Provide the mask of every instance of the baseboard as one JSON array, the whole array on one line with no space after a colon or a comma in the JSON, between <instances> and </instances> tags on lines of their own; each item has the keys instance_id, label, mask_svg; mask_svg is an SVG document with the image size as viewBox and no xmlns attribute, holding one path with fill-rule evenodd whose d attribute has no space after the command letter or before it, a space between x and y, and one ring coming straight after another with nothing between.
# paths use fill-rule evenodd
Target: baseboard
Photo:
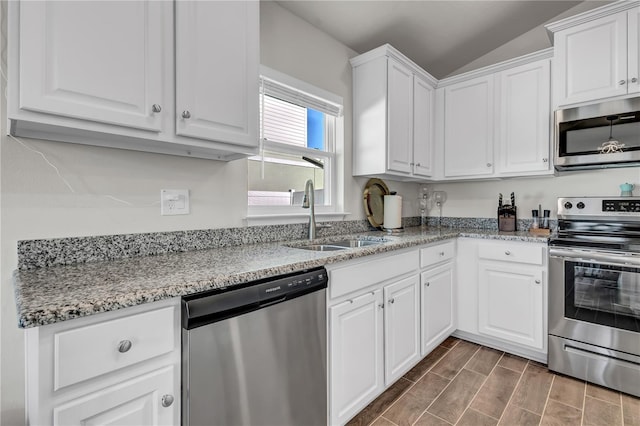
<instances>
[{"instance_id":1,"label":"baseboard","mask_svg":"<svg viewBox=\"0 0 640 426\"><path fill-rule=\"evenodd\" d=\"M496 339L466 332L457 329L452 335L453 336L465 340L509 353L515 355L542 363L546 365L547 363L547 352L537 351L527 349Z\"/></svg>"}]
</instances>

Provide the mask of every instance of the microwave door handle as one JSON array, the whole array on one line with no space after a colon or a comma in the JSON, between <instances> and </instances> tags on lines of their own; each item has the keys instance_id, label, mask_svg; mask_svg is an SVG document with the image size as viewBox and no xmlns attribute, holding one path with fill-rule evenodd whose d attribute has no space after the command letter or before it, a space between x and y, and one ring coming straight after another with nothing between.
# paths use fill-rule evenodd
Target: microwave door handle
<instances>
[{"instance_id":1,"label":"microwave door handle","mask_svg":"<svg viewBox=\"0 0 640 426\"><path fill-rule=\"evenodd\" d=\"M550 248L549 253L550 257L569 259L578 261L596 263L613 266L624 267L640 267L640 258L636 256L608 253L597 252L581 250Z\"/></svg>"}]
</instances>

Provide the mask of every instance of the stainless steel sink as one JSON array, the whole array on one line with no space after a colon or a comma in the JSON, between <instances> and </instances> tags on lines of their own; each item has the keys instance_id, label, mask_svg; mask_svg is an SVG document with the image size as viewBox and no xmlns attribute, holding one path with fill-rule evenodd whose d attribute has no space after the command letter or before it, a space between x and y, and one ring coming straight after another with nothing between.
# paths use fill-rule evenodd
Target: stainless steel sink
<instances>
[{"instance_id":1,"label":"stainless steel sink","mask_svg":"<svg viewBox=\"0 0 640 426\"><path fill-rule=\"evenodd\" d=\"M306 244L294 245L290 245L289 247L306 250L319 251L335 251L353 248L359 248L378 245L386 241L383 240L375 240L354 238L352 239L348 239L323 243L315 243L311 242Z\"/></svg>"},{"instance_id":2,"label":"stainless steel sink","mask_svg":"<svg viewBox=\"0 0 640 426\"><path fill-rule=\"evenodd\" d=\"M344 246L340 246L331 244L308 244L310 245L306 245L294 247L295 248L306 250L319 251L332 251L345 250L349 247Z\"/></svg>"},{"instance_id":3,"label":"stainless steel sink","mask_svg":"<svg viewBox=\"0 0 640 426\"><path fill-rule=\"evenodd\" d=\"M347 240L343 240L331 243L331 245L343 247L348 248L357 248L378 245L385 241L374 240L354 239L349 239Z\"/></svg>"}]
</instances>

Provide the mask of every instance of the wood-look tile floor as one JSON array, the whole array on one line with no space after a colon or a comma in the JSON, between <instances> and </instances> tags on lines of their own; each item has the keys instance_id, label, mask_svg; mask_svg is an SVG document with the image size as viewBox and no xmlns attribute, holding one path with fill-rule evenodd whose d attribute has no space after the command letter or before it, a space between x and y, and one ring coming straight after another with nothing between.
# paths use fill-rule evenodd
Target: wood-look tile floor
<instances>
[{"instance_id":1,"label":"wood-look tile floor","mask_svg":"<svg viewBox=\"0 0 640 426\"><path fill-rule=\"evenodd\" d=\"M407 425L425 426L468 425L472 426L499 425L517 426L548 425L640 426L640 399L575 379L552 373L542 364L462 340L450 337L350 421L348 425L398 426Z\"/></svg>"}]
</instances>

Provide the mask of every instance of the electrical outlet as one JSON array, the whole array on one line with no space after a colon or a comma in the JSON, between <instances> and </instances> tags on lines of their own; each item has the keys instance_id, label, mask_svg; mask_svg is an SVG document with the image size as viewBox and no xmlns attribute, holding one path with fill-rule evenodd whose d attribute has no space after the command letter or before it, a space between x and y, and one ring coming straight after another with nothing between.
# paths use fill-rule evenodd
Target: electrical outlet
<instances>
[{"instance_id":1,"label":"electrical outlet","mask_svg":"<svg viewBox=\"0 0 640 426\"><path fill-rule=\"evenodd\" d=\"M189 194L189 189L177 190L163 189L161 192L161 215L173 215L190 214Z\"/></svg>"}]
</instances>

